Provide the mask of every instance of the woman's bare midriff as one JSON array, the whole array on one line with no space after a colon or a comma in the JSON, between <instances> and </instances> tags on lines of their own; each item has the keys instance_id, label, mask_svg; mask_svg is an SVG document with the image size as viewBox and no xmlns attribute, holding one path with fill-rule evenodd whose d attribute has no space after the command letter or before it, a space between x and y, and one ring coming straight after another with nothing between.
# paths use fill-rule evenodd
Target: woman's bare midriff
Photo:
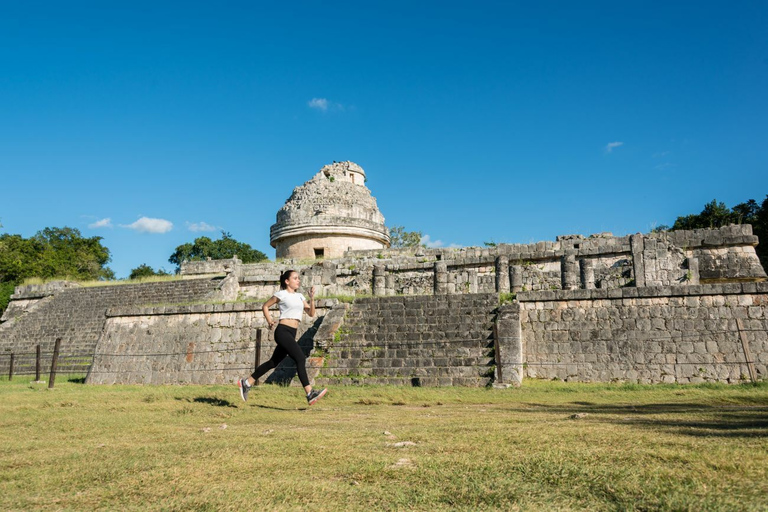
<instances>
[{"instance_id":1,"label":"woman's bare midriff","mask_svg":"<svg viewBox=\"0 0 768 512\"><path fill-rule=\"evenodd\" d=\"M288 326L297 329L299 326L299 320L293 319L281 319L280 321L279 319L279 324L287 325Z\"/></svg>"}]
</instances>

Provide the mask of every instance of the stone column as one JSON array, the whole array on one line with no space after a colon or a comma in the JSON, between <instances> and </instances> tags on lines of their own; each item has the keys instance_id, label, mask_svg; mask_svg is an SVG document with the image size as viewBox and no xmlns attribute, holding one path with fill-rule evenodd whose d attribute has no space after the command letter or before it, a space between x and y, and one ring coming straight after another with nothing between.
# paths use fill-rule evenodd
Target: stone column
<instances>
[{"instance_id":1,"label":"stone column","mask_svg":"<svg viewBox=\"0 0 768 512\"><path fill-rule=\"evenodd\" d=\"M643 274L644 286L648 287L653 286L659 286L663 284L659 270L659 256L658 251L660 243L656 238L648 237L643 239L642 263L644 275Z\"/></svg>"},{"instance_id":2,"label":"stone column","mask_svg":"<svg viewBox=\"0 0 768 512\"><path fill-rule=\"evenodd\" d=\"M511 292L517 293L522 291L523 283L523 265L513 265L511 268L510 283L511 281Z\"/></svg>"},{"instance_id":3,"label":"stone column","mask_svg":"<svg viewBox=\"0 0 768 512\"><path fill-rule=\"evenodd\" d=\"M467 277L469 284L469 293L478 293L478 273L476 269L471 269L467 271Z\"/></svg>"},{"instance_id":4,"label":"stone column","mask_svg":"<svg viewBox=\"0 0 768 512\"><path fill-rule=\"evenodd\" d=\"M644 238L642 234L630 235L630 244L632 255L633 265L633 269L635 280L635 287L646 287L645 276L645 269L643 253L644 251Z\"/></svg>"},{"instance_id":5,"label":"stone column","mask_svg":"<svg viewBox=\"0 0 768 512\"><path fill-rule=\"evenodd\" d=\"M495 348L496 358L495 387L521 386L523 378L523 366L524 358L522 340L522 331L520 321L520 312L519 303L515 303L504 305L499 308L494 328Z\"/></svg>"},{"instance_id":6,"label":"stone column","mask_svg":"<svg viewBox=\"0 0 768 512\"><path fill-rule=\"evenodd\" d=\"M497 293L508 293L510 290L509 265L508 256L497 256L495 263L496 271L496 289Z\"/></svg>"},{"instance_id":7,"label":"stone column","mask_svg":"<svg viewBox=\"0 0 768 512\"><path fill-rule=\"evenodd\" d=\"M396 295L395 288L396 282L394 274L387 274L385 280L385 286L386 288L385 293L387 296Z\"/></svg>"},{"instance_id":8,"label":"stone column","mask_svg":"<svg viewBox=\"0 0 768 512\"><path fill-rule=\"evenodd\" d=\"M373 296L382 296L386 295L386 266L382 264L378 264L373 266Z\"/></svg>"},{"instance_id":9,"label":"stone column","mask_svg":"<svg viewBox=\"0 0 768 512\"><path fill-rule=\"evenodd\" d=\"M578 289L580 279L578 269L578 265L576 261L575 253L566 253L561 260L561 282L563 290L569 290Z\"/></svg>"},{"instance_id":10,"label":"stone column","mask_svg":"<svg viewBox=\"0 0 768 512\"><path fill-rule=\"evenodd\" d=\"M447 283L448 279L447 264L444 262L435 262L434 269L434 294L447 294Z\"/></svg>"},{"instance_id":11,"label":"stone column","mask_svg":"<svg viewBox=\"0 0 768 512\"><path fill-rule=\"evenodd\" d=\"M692 285L696 285L700 284L699 262L697 258L693 257L689 257L687 259L688 275L687 273L688 280L688 284Z\"/></svg>"},{"instance_id":12,"label":"stone column","mask_svg":"<svg viewBox=\"0 0 768 512\"><path fill-rule=\"evenodd\" d=\"M585 258L579 261L580 265L580 272L582 288L587 289L595 289L595 277L594 270L593 261Z\"/></svg>"}]
</instances>

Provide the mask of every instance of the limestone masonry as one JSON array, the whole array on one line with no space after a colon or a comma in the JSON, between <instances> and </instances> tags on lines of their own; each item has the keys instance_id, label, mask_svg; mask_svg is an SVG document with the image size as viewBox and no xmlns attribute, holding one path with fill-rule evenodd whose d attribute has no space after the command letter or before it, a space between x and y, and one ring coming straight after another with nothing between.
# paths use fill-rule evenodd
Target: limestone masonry
<instances>
[{"instance_id":1,"label":"limestone masonry","mask_svg":"<svg viewBox=\"0 0 768 512\"><path fill-rule=\"evenodd\" d=\"M382 215L379 211L376 202L365 185L365 172L357 164L346 161L324 166L311 180L294 189L293 193L277 214L277 221L270 229L270 243L276 250L277 258L340 258L348 249L381 249L389 246L389 235Z\"/></svg>"},{"instance_id":2,"label":"limestone masonry","mask_svg":"<svg viewBox=\"0 0 768 512\"><path fill-rule=\"evenodd\" d=\"M54 339L62 339L63 368L88 374L87 383L233 383L271 355L273 342L260 306L278 287L278 275L289 267L300 271L303 287L316 286L318 299L317 316L301 323L300 344L309 358L310 377L318 384L390 383L404 385L519 385L525 377L585 381L675 382L737 382L764 379L768 368L768 282L754 249L758 242L749 225L614 237L609 233L559 236L555 241L454 249L390 249L384 220L364 183L365 173L358 165L346 161L328 166L295 191L278 214L270 236L281 261L246 265L236 259L183 263L180 281L86 288L64 282L17 288L0 324L0 370L8 368L11 352L15 355L17 373L30 371L38 343L44 353L44 366L49 364ZM286 359L265 381L296 384L291 360Z\"/></svg>"}]
</instances>

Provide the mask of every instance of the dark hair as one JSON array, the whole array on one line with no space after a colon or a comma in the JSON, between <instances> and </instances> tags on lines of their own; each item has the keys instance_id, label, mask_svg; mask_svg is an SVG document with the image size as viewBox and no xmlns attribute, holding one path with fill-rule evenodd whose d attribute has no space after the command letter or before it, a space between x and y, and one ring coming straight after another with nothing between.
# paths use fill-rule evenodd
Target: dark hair
<instances>
[{"instance_id":1,"label":"dark hair","mask_svg":"<svg viewBox=\"0 0 768 512\"><path fill-rule=\"evenodd\" d=\"M283 272L280 276L280 289L282 290L286 289L286 285L285 281L289 278L292 273L297 272L294 270L290 269Z\"/></svg>"}]
</instances>

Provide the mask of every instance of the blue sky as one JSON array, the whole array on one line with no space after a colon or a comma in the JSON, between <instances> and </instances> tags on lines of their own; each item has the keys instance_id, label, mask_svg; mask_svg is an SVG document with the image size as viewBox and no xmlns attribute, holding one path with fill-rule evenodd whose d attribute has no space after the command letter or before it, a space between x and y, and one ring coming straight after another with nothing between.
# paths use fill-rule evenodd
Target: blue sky
<instances>
[{"instance_id":1,"label":"blue sky","mask_svg":"<svg viewBox=\"0 0 768 512\"><path fill-rule=\"evenodd\" d=\"M423 231L432 244L471 246L489 241L523 243L554 239L557 234L611 232L617 235L645 231L700 209L715 197L729 206L768 194L768 2L568 2L399 2L202 2L0 1L0 231L30 236L44 227L76 227L86 236L101 236L114 257L110 265L121 278L142 263L173 269L167 259L177 246L204 234L215 238L221 229L273 257L268 230L291 191L333 160L351 160L362 166L388 225Z\"/></svg>"}]
</instances>

